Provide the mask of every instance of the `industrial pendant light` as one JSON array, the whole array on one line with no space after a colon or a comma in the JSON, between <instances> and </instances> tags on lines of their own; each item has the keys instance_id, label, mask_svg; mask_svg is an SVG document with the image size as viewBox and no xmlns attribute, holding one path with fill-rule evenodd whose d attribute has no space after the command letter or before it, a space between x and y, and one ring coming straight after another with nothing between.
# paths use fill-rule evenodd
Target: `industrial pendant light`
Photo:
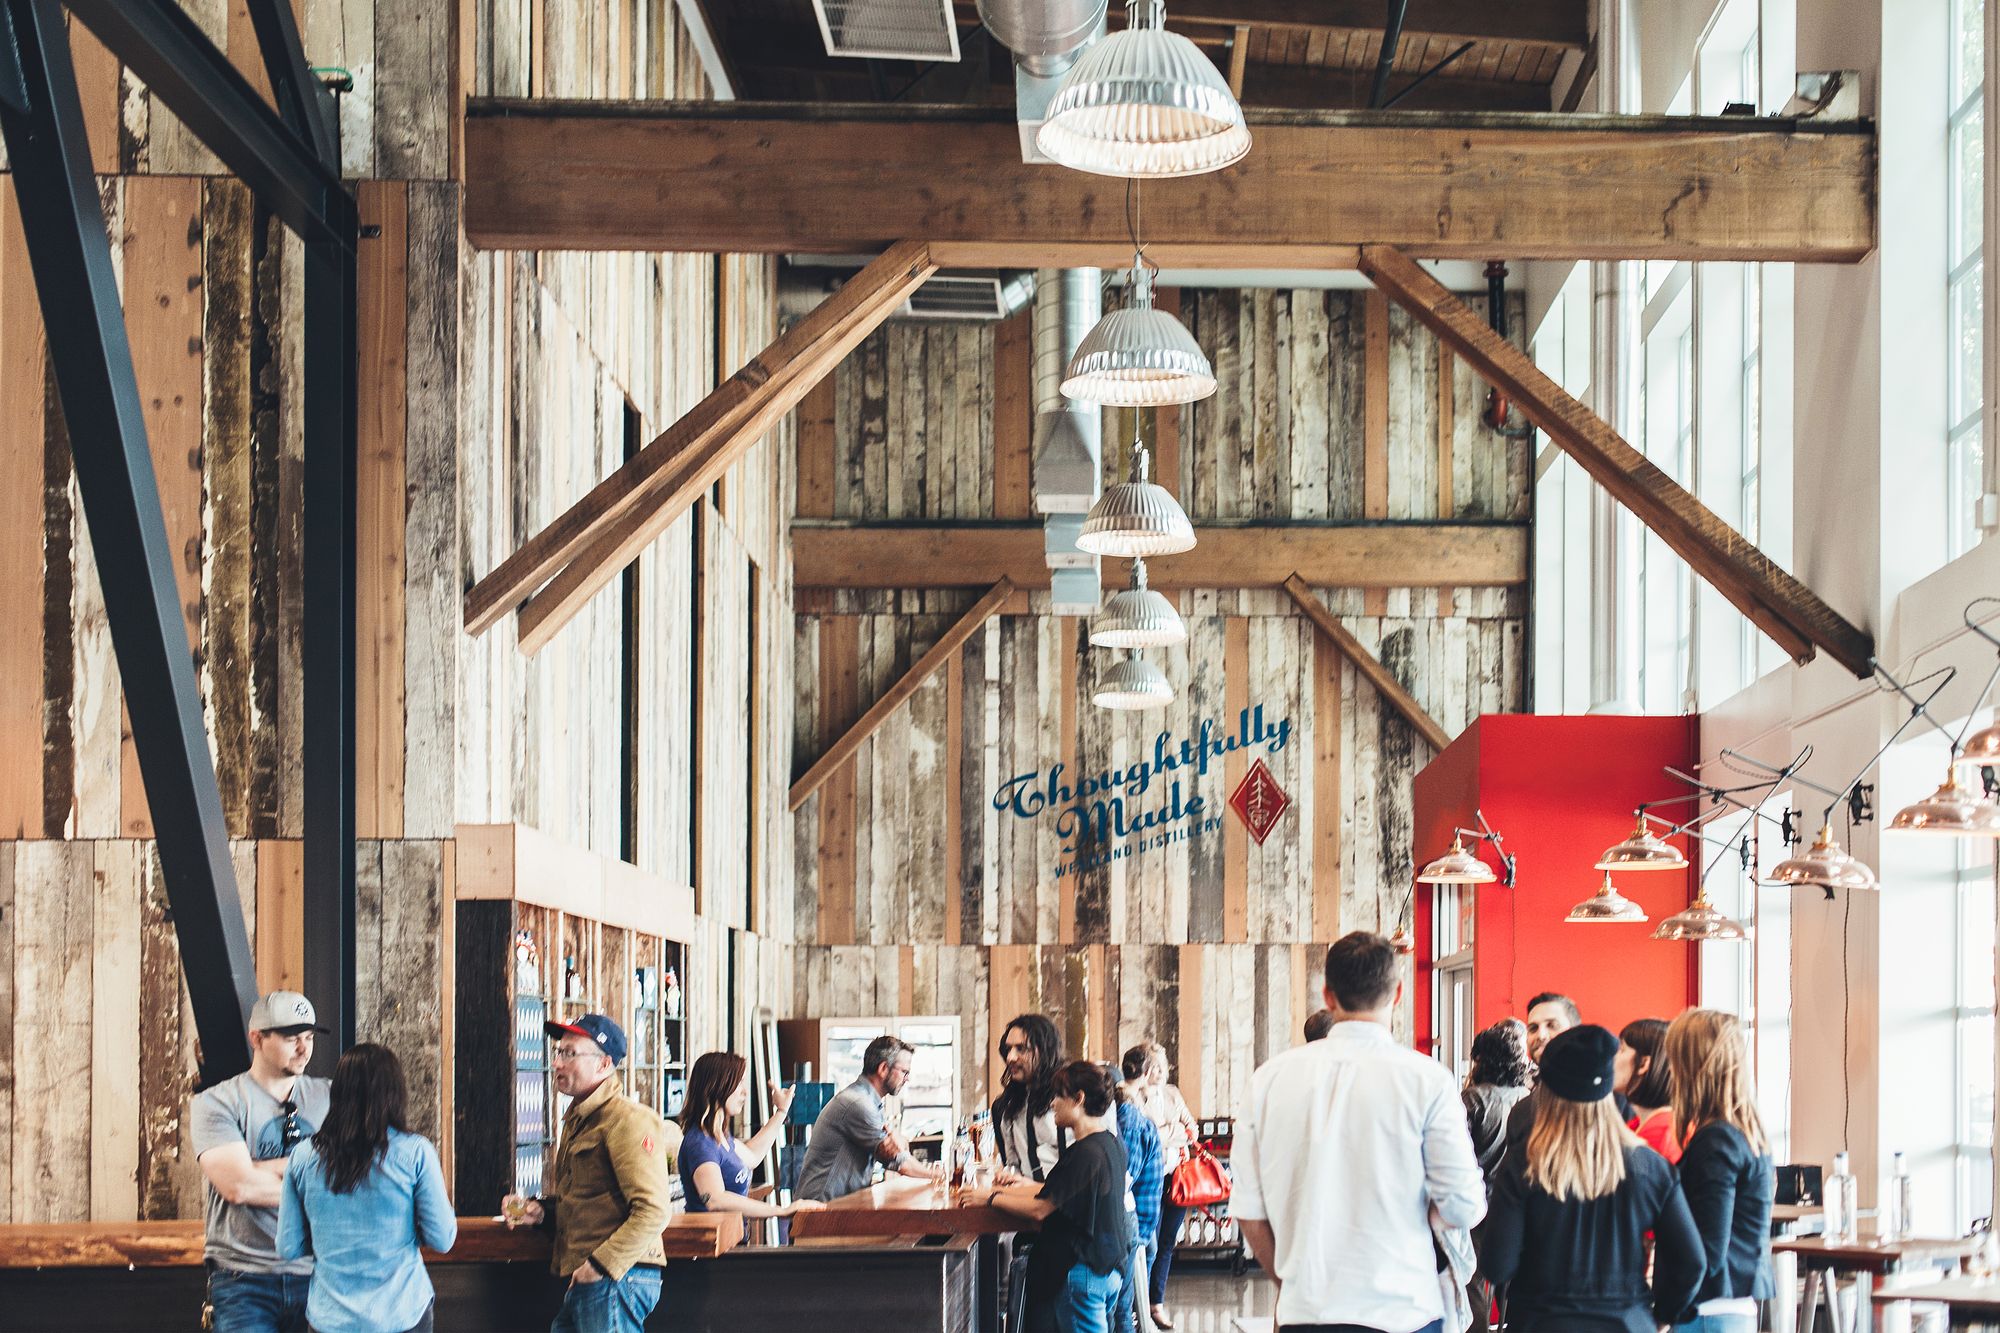
<instances>
[{"instance_id":1,"label":"industrial pendant light","mask_svg":"<svg viewBox=\"0 0 2000 1333\"><path fill-rule=\"evenodd\" d=\"M1874 871L1864 863L1848 854L1833 836L1830 824L1823 825L1813 846L1801 855L1781 861L1772 871L1768 882L1776 884L1871 890L1879 887Z\"/></svg>"},{"instance_id":2,"label":"industrial pendant light","mask_svg":"<svg viewBox=\"0 0 2000 1333\"><path fill-rule=\"evenodd\" d=\"M1133 445L1132 480L1108 486L1089 511L1076 542L1078 548L1090 554L1128 559L1185 552L1195 545L1194 529L1181 506L1166 489L1150 481L1150 454L1142 440L1135 438Z\"/></svg>"},{"instance_id":3,"label":"industrial pendant light","mask_svg":"<svg viewBox=\"0 0 2000 1333\"><path fill-rule=\"evenodd\" d=\"M1743 941L1749 937L1744 927L1715 908L1701 891L1686 909L1662 920L1652 933L1654 939L1681 942Z\"/></svg>"},{"instance_id":4,"label":"industrial pendant light","mask_svg":"<svg viewBox=\"0 0 2000 1333\"><path fill-rule=\"evenodd\" d=\"M1175 691L1162 672L1135 651L1105 670L1091 699L1095 705L1112 710L1131 711L1161 707L1173 701Z\"/></svg>"},{"instance_id":5,"label":"industrial pendant light","mask_svg":"<svg viewBox=\"0 0 2000 1333\"><path fill-rule=\"evenodd\" d=\"M1607 871L1617 870L1626 871L1684 870L1688 863L1682 852L1653 833L1648 826L1643 809L1639 814L1634 832L1624 841L1606 850L1594 868Z\"/></svg>"},{"instance_id":6,"label":"industrial pendant light","mask_svg":"<svg viewBox=\"0 0 2000 1333\"><path fill-rule=\"evenodd\" d=\"M1573 907L1564 920L1570 923L1644 923L1649 919L1641 906L1620 894L1613 884L1610 873L1606 871L1601 885L1593 895Z\"/></svg>"},{"instance_id":7,"label":"industrial pendant light","mask_svg":"<svg viewBox=\"0 0 2000 1333\"><path fill-rule=\"evenodd\" d=\"M1130 587L1112 596L1090 627L1090 641L1093 646L1130 649L1171 646L1186 642L1187 628L1169 598L1148 588L1144 560L1136 559L1133 563Z\"/></svg>"},{"instance_id":8,"label":"industrial pendant light","mask_svg":"<svg viewBox=\"0 0 2000 1333\"><path fill-rule=\"evenodd\" d=\"M1944 784L1927 798L1901 809L1887 826L1891 831L2000 837L2000 805L1987 799L1982 788L1967 787L1961 782L1954 764L1948 767Z\"/></svg>"},{"instance_id":9,"label":"industrial pendant light","mask_svg":"<svg viewBox=\"0 0 2000 1333\"><path fill-rule=\"evenodd\" d=\"M1105 314L1085 335L1068 364L1060 388L1065 396L1118 407L1148 407L1194 402L1211 396L1218 388L1213 366L1187 328L1173 315L1153 307L1152 268L1136 253L1126 306Z\"/></svg>"},{"instance_id":10,"label":"industrial pendant light","mask_svg":"<svg viewBox=\"0 0 2000 1333\"><path fill-rule=\"evenodd\" d=\"M1217 68L1189 38L1165 31L1163 0L1135 0L1128 7L1128 28L1108 34L1089 47L1070 70L1050 105L1035 142L1043 155L1063 165L1088 173L1127 178L1158 178L1200 174L1229 166L1247 154L1251 141L1241 108Z\"/></svg>"},{"instance_id":11,"label":"industrial pendant light","mask_svg":"<svg viewBox=\"0 0 2000 1333\"><path fill-rule=\"evenodd\" d=\"M2000 766L2000 725L1987 727L1973 734L1965 741L1962 749L1954 762L1961 767L1980 768Z\"/></svg>"},{"instance_id":12,"label":"industrial pendant light","mask_svg":"<svg viewBox=\"0 0 2000 1333\"><path fill-rule=\"evenodd\" d=\"M1494 882L1498 878L1493 870L1466 848L1462 836L1455 836L1453 844L1446 854L1428 863L1416 877L1417 882L1429 884L1467 883L1477 884Z\"/></svg>"}]
</instances>

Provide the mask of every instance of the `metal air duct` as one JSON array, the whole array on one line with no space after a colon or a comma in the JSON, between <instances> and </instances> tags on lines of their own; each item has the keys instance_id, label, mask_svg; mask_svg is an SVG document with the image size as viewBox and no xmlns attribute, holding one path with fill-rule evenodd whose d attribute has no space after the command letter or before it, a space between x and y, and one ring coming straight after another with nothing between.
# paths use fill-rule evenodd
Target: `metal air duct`
<instances>
[{"instance_id":1,"label":"metal air duct","mask_svg":"<svg viewBox=\"0 0 2000 1333\"><path fill-rule=\"evenodd\" d=\"M1069 358L1103 313L1099 269L1039 270L1036 276L1033 353L1036 413L1033 482L1036 511L1043 513L1086 513L1098 496L1101 472L1101 413L1095 404L1075 402L1062 395L1060 386Z\"/></svg>"},{"instance_id":2,"label":"metal air duct","mask_svg":"<svg viewBox=\"0 0 2000 1333\"><path fill-rule=\"evenodd\" d=\"M1063 78L1085 46L1105 31L1108 0L978 0L977 9L983 25L1014 54L1016 73L1017 114L1023 161L1049 162L1036 148L1036 137L1045 118L1046 108L1059 90Z\"/></svg>"}]
</instances>

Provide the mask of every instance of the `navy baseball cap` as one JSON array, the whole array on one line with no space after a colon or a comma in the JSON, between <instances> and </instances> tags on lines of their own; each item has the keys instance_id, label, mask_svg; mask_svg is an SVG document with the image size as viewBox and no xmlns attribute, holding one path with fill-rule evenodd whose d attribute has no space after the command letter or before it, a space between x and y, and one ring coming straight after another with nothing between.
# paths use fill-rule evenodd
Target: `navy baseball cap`
<instances>
[{"instance_id":1,"label":"navy baseball cap","mask_svg":"<svg viewBox=\"0 0 2000 1333\"><path fill-rule=\"evenodd\" d=\"M614 1065L622 1061L627 1053L627 1039L619 1025L604 1015L589 1013L568 1024L551 1021L544 1023L545 1033L554 1041L564 1036L580 1036L595 1042Z\"/></svg>"}]
</instances>

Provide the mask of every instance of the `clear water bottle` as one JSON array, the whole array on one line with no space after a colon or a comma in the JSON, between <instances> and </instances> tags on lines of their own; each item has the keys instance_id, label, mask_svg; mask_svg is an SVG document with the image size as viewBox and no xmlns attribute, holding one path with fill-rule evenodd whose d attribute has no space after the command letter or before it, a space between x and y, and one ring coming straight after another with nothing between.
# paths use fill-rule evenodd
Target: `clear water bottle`
<instances>
[{"instance_id":1,"label":"clear water bottle","mask_svg":"<svg viewBox=\"0 0 2000 1333\"><path fill-rule=\"evenodd\" d=\"M1888 1239L1908 1239L1912 1233L1912 1181L1907 1166L1905 1153L1898 1151L1893 1156L1893 1173L1886 1205L1884 1236Z\"/></svg>"},{"instance_id":2,"label":"clear water bottle","mask_svg":"<svg viewBox=\"0 0 2000 1333\"><path fill-rule=\"evenodd\" d=\"M962 1123L957 1130L953 1151L953 1161L952 1178L957 1183L969 1183L974 1160L971 1136L968 1125Z\"/></svg>"},{"instance_id":3,"label":"clear water bottle","mask_svg":"<svg viewBox=\"0 0 2000 1333\"><path fill-rule=\"evenodd\" d=\"M1858 1185L1850 1171L1848 1152L1842 1151L1835 1154L1832 1173L1826 1181L1824 1189L1824 1237L1830 1242L1851 1242L1856 1238Z\"/></svg>"}]
</instances>

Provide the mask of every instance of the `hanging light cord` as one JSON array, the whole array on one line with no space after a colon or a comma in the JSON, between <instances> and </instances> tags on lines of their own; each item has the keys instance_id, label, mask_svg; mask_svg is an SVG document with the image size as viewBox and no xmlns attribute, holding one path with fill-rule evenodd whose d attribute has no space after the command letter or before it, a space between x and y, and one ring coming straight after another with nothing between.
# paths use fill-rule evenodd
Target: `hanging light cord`
<instances>
[{"instance_id":1,"label":"hanging light cord","mask_svg":"<svg viewBox=\"0 0 2000 1333\"><path fill-rule=\"evenodd\" d=\"M1849 939L1854 891L1850 889L1844 899L1841 941L1842 1007L1842 1151L1848 1149L1851 1100L1850 1060L1851 1056L1850 1025L1851 1021ZM1851 847L1853 822L1851 814L1846 822L1846 841Z\"/></svg>"},{"instance_id":2,"label":"hanging light cord","mask_svg":"<svg viewBox=\"0 0 2000 1333\"><path fill-rule=\"evenodd\" d=\"M1144 267L1155 280L1160 275L1161 269L1144 256L1144 245L1141 239L1142 209L1139 179L1128 177L1126 189L1126 217L1129 238L1134 251L1134 270Z\"/></svg>"},{"instance_id":3,"label":"hanging light cord","mask_svg":"<svg viewBox=\"0 0 2000 1333\"><path fill-rule=\"evenodd\" d=\"M1962 751L1964 739L1984 705L1996 681L2000 679L2000 656L1996 656L1996 662L1952 744L1952 754L1954 758ZM1972 599L1964 609L1963 618L1966 629L2000 649L2000 639L1985 631L1973 617L1973 609L1983 603L2000 604L2000 597L1983 596Z\"/></svg>"}]
</instances>

